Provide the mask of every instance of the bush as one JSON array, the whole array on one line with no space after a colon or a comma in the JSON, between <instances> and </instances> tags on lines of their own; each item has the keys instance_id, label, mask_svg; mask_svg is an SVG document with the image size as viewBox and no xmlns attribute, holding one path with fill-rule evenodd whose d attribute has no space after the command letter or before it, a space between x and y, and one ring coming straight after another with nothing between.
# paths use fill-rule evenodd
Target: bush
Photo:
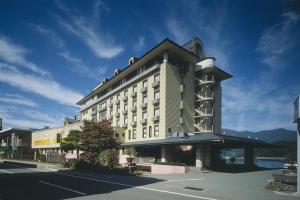
<instances>
[{"instance_id":1,"label":"bush","mask_svg":"<svg viewBox=\"0 0 300 200\"><path fill-rule=\"evenodd\" d=\"M69 159L71 160L67 160L64 164L64 167L69 168L75 169L75 167L78 161L76 160L78 159Z\"/></svg>"},{"instance_id":2,"label":"bush","mask_svg":"<svg viewBox=\"0 0 300 200\"><path fill-rule=\"evenodd\" d=\"M88 169L90 167L89 163L85 161L82 159L81 159L75 163L75 169Z\"/></svg>"},{"instance_id":3,"label":"bush","mask_svg":"<svg viewBox=\"0 0 300 200\"><path fill-rule=\"evenodd\" d=\"M124 153L127 155L132 156L136 156L137 154L137 153L134 147L129 147L125 149Z\"/></svg>"},{"instance_id":4,"label":"bush","mask_svg":"<svg viewBox=\"0 0 300 200\"><path fill-rule=\"evenodd\" d=\"M100 151L99 160L101 166L107 166L112 169L116 167L118 163L118 152L116 150L112 149L109 149L105 150L101 152Z\"/></svg>"}]
</instances>

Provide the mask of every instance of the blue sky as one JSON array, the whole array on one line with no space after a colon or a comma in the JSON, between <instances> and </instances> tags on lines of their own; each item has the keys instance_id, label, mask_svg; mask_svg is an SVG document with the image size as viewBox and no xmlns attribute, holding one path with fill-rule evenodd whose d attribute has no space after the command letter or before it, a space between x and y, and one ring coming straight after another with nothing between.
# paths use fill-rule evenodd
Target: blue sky
<instances>
[{"instance_id":1,"label":"blue sky","mask_svg":"<svg viewBox=\"0 0 300 200\"><path fill-rule=\"evenodd\" d=\"M111 77L114 68L125 68L129 56L140 56L160 41L167 37L181 44L197 36L203 41L206 55L216 57L218 66L232 74L234 78L223 83L223 127L238 130L261 130L279 128L295 129L292 119L292 103L296 95L300 93L300 69L299 65L300 39L300 1L197 1L193 0L189 1L97 1L21 1L9 0L0 2L0 114L4 119L4 128L13 127L36 128L59 125L65 116L74 116L80 109L74 104L92 89L105 77Z\"/></svg>"}]
</instances>

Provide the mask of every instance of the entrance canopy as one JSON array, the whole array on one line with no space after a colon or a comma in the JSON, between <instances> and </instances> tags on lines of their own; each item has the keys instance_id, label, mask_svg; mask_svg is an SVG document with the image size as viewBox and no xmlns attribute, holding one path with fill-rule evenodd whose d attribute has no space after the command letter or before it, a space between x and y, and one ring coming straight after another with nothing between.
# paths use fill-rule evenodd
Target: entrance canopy
<instances>
[{"instance_id":1,"label":"entrance canopy","mask_svg":"<svg viewBox=\"0 0 300 200\"><path fill-rule=\"evenodd\" d=\"M219 134L207 133L209 134L198 134L192 135L185 133L180 132L176 134L171 134L176 137L165 138L167 139L151 140L146 141L128 142L121 145L124 146L146 146L144 145L152 146L161 145L182 144L207 143L209 143L217 145L219 144L223 146L223 145L234 146L236 147L241 146L264 147L275 147L275 145L256 139L238 137Z\"/></svg>"}]
</instances>

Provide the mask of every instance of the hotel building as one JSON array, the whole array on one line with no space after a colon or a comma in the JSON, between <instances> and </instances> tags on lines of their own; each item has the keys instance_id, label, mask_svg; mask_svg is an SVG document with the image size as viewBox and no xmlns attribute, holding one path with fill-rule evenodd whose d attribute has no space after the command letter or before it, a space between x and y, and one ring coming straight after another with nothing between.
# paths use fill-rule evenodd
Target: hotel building
<instances>
[{"instance_id":1,"label":"hotel building","mask_svg":"<svg viewBox=\"0 0 300 200\"><path fill-rule=\"evenodd\" d=\"M214 158L214 145L218 145L230 140L221 136L221 107L222 91L221 82L232 77L232 75L215 66L215 59L205 55L203 45L200 39L195 38L181 46L168 39L164 40L140 57L129 57L128 66L122 70L116 69L111 79L105 79L86 96L77 103L81 106L80 114L81 120L91 120L97 122L106 119L110 120L115 133L115 137L122 142L122 147L133 146L138 150L137 162L169 161L182 162L202 168L210 168Z\"/></svg>"}]
</instances>

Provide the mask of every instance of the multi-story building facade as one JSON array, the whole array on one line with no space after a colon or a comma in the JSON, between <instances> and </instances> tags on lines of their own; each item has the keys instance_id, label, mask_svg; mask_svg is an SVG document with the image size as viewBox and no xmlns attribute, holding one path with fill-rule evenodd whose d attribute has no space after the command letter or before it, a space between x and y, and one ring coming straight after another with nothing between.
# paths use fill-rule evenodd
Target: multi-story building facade
<instances>
[{"instance_id":1,"label":"multi-story building facade","mask_svg":"<svg viewBox=\"0 0 300 200\"><path fill-rule=\"evenodd\" d=\"M151 149L148 154L164 161L168 158L173 157L167 155L173 148L178 149L179 142L172 142L172 146L166 148L165 142L173 138L184 138L199 135L215 133L221 133L221 81L231 78L231 75L216 67L214 58L206 57L203 48L203 43L196 38L181 46L168 39L166 39L139 58L131 57L128 62L128 66L122 70L116 69L112 78L103 80L95 89L77 103L81 106L81 120L91 120L98 122L104 119L110 120L115 131L115 136L126 146L134 145L140 148L140 154L148 153L142 149L144 145L159 146L159 150ZM201 153L194 148L195 153L200 156ZM159 155L153 155L153 152L160 152ZM198 148L203 150L204 146ZM200 166L201 164L194 163Z\"/></svg>"}]
</instances>

